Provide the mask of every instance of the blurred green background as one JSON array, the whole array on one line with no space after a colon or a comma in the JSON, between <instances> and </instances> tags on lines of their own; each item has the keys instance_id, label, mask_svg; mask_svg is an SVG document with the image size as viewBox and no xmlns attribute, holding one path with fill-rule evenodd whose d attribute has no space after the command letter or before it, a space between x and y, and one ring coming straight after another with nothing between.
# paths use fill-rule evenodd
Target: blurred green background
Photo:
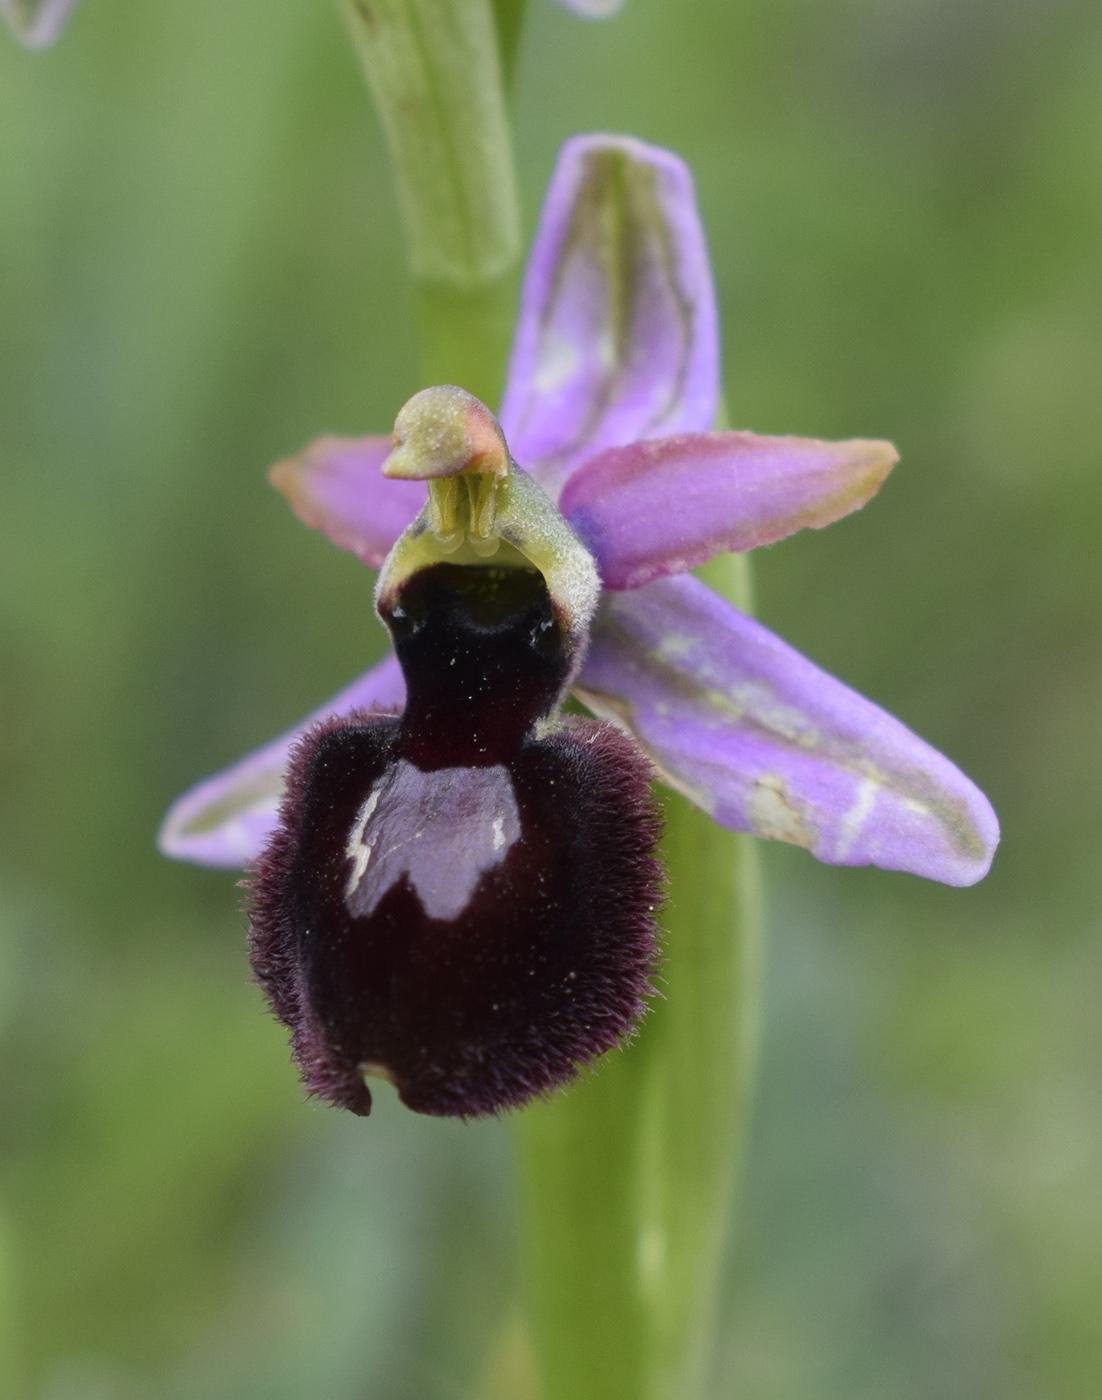
<instances>
[{"instance_id":1,"label":"blurred green background","mask_svg":"<svg viewBox=\"0 0 1102 1400\"><path fill-rule=\"evenodd\" d=\"M84 0L58 49L31 57L0 36L0 1396L37 1400L456 1400L470 1395L513 1289L507 1137L499 1124L464 1127L417 1118L383 1097L367 1123L302 1104L283 1040L250 985L235 879L163 862L151 844L163 807L184 786L286 726L382 651L367 572L294 521L262 471L319 432L384 431L417 382L409 289L382 139L334 9L322 0ZM578 129L624 130L676 148L695 166L722 299L728 397L735 424L767 432L895 438L903 464L864 513L758 556L759 610L765 622L946 751L992 795L1006 834L991 877L967 892L870 870L826 870L791 848L766 849L771 911L762 1084L715 1384L716 1400L1091 1400L1102 1394L1102 636L1102 17L1092 0L632 0L614 23L593 26L533 0L517 84L518 145L529 231L559 141Z\"/></svg>"}]
</instances>

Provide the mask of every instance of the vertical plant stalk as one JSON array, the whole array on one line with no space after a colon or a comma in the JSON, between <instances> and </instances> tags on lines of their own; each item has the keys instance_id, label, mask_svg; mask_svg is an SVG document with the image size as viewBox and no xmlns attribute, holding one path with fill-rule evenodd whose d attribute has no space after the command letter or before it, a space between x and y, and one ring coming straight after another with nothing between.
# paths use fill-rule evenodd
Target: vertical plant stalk
<instances>
[{"instance_id":1,"label":"vertical plant stalk","mask_svg":"<svg viewBox=\"0 0 1102 1400\"><path fill-rule=\"evenodd\" d=\"M491 404L498 401L512 323L521 246L518 199L495 13L489 0L339 0L387 136L407 237L410 265L417 289L423 383L458 383ZM511 47L520 28L521 10L515 2L507 6Z\"/></svg>"},{"instance_id":2,"label":"vertical plant stalk","mask_svg":"<svg viewBox=\"0 0 1102 1400\"><path fill-rule=\"evenodd\" d=\"M665 953L657 998L630 1053L613 1053L578 1088L514 1117L530 1344L515 1326L507 1333L489 1379L517 1400L537 1392L529 1358L534 1352L542 1400L685 1400L700 1395L710 1354L719 1270L751 1096L756 1039L760 923L756 854L752 842L725 830L677 796L666 797L667 830L664 847L671 896L663 917ZM520 244L516 186L504 92L503 64L511 68L524 11L520 0L340 0L390 145L418 295L424 383L458 382L489 403L497 403L511 330ZM710 565L709 581L739 605L748 604L747 561L729 558Z\"/></svg>"},{"instance_id":3,"label":"vertical plant stalk","mask_svg":"<svg viewBox=\"0 0 1102 1400\"><path fill-rule=\"evenodd\" d=\"M712 1349L719 1274L751 1103L757 1046L761 948L760 888L755 843L720 827L672 793L664 798L667 826L664 847L670 894L663 918L665 960L658 982L661 991L628 1053L612 1052L578 1088L527 1110L514 1120L520 1180L523 1262L531 1307L531 1331L543 1383L541 1400L693 1400L702 1394ZM708 583L743 607L750 593L747 560L731 555L709 566Z\"/></svg>"}]
</instances>

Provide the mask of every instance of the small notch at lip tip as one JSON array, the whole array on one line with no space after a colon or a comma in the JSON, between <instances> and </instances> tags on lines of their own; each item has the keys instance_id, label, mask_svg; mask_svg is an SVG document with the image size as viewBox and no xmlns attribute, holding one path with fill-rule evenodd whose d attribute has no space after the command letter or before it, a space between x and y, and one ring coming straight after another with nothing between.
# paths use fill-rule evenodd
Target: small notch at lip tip
<instances>
[{"instance_id":1,"label":"small notch at lip tip","mask_svg":"<svg viewBox=\"0 0 1102 1400\"><path fill-rule=\"evenodd\" d=\"M390 1069L380 1061L364 1060L357 1065L357 1072L365 1082L371 1079L382 1080L397 1088L396 1081Z\"/></svg>"}]
</instances>

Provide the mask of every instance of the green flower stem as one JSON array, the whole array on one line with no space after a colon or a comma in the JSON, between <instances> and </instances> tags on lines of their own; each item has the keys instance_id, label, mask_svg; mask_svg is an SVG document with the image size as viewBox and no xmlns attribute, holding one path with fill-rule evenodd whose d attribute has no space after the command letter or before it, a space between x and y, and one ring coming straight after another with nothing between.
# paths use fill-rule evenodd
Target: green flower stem
<instances>
[{"instance_id":1,"label":"green flower stem","mask_svg":"<svg viewBox=\"0 0 1102 1400\"><path fill-rule=\"evenodd\" d=\"M515 320L518 278L515 272L470 288L428 283L418 283L418 326L422 385L457 384L491 406L499 402L503 385L504 368Z\"/></svg>"},{"instance_id":2,"label":"green flower stem","mask_svg":"<svg viewBox=\"0 0 1102 1400\"><path fill-rule=\"evenodd\" d=\"M528 1353L522 1327L509 1330L493 1367L494 1384L522 1400L535 1384L517 1379L534 1353L542 1400L695 1400L702 1392L711 1345L719 1268L751 1097L756 1036L760 919L754 845L720 827L679 797L667 796L665 854L671 894L663 915L666 957L657 998L631 1050L613 1053L576 1089L515 1116L523 1263L526 1277ZM491 404L498 400L512 322L520 248L516 187L505 100L503 66L511 68L523 17L522 0L340 0L389 140L418 293L423 383L458 383ZM709 582L744 607L749 603L746 561L729 558L709 566Z\"/></svg>"},{"instance_id":3,"label":"green flower stem","mask_svg":"<svg viewBox=\"0 0 1102 1400\"><path fill-rule=\"evenodd\" d=\"M530 1306L530 1330L543 1385L541 1400L693 1400L702 1394L712 1348L718 1275L752 1095L757 1038L761 921L756 847L751 839L726 831L680 797L666 795L665 857L671 894L663 918L666 960L658 981L664 998L653 1003L639 1036L626 1053L612 1052L580 1086L514 1118L521 1201L522 1259ZM746 561L728 558L709 568L709 582L737 602L748 601Z\"/></svg>"}]
</instances>

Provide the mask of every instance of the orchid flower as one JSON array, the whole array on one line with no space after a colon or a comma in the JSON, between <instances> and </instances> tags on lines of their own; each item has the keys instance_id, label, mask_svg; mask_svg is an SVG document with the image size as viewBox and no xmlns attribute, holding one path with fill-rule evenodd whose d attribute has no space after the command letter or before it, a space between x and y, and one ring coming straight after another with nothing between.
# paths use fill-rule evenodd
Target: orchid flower
<instances>
[{"instance_id":1,"label":"orchid flower","mask_svg":"<svg viewBox=\"0 0 1102 1400\"><path fill-rule=\"evenodd\" d=\"M623 137L581 136L564 145L551 183L527 272L501 422L510 450L552 497L596 560L604 590L575 692L589 708L632 732L666 782L729 827L805 846L824 862L908 871L952 885L970 885L986 874L999 835L988 800L954 765L877 706L847 688L687 574L722 550L752 550L808 526L823 527L867 503L896 460L891 445L710 431L719 396L717 317L709 265L688 169L671 153ZM373 706L398 711L405 695L401 671L391 656L328 701L285 735L184 794L168 813L158 841L165 854L206 866L239 867L257 856L274 826L288 756L298 736L317 719ZM375 569L425 502L424 484L379 475L392 440L323 437L270 473L302 520ZM611 217L627 210L631 235L618 241Z\"/></svg>"},{"instance_id":2,"label":"orchid flower","mask_svg":"<svg viewBox=\"0 0 1102 1400\"><path fill-rule=\"evenodd\" d=\"M431 413L458 414L463 448L449 465L429 462L437 438L423 433L420 466L396 466L410 432L400 414L394 437L322 438L270 473L301 519L382 573L377 601L388 622L399 585L416 571L400 563L423 537L442 539L457 472L486 473L486 458L523 467L524 494L559 523L532 525L528 558L545 576L552 606L574 608L575 633L558 678L596 717L633 739L659 778L729 828L804 846L823 862L907 871L952 885L970 885L987 873L998 838L997 820L986 798L947 758L692 577L689 571L721 552L751 550L808 527L823 527L866 504L897 460L889 442L837 442L711 430L719 405L719 345L712 278L689 171L672 153L626 138L587 134L565 143L552 178L527 270L500 421L460 390L428 390ZM407 699L403 669L391 655L284 735L184 794L169 810L158 839L163 853L200 864L231 867L256 862L276 829L291 752L299 749L283 814L300 822L305 769L303 734L321 735L340 747L343 716L400 714ZM637 955L620 1017L589 1050L572 1044L574 1059L585 1059L630 1034L646 985L648 956ZM425 1111L476 1112L524 1097L565 1077L558 1068L528 1086ZM554 582L584 557L601 585L587 603ZM437 856L474 862L463 889L493 863L449 835ZM308 1063L325 1053L305 1042L297 1047L308 1085L342 1102L324 1067L311 1078ZM390 771L386 791L426 810L417 779ZM513 815L504 798L480 791L469 799L506 828ZM257 899L269 904L279 862L278 837ZM480 506L472 494L468 524L476 547ZM270 991L277 1008L290 983ZM360 859L350 842L341 859Z\"/></svg>"}]
</instances>

